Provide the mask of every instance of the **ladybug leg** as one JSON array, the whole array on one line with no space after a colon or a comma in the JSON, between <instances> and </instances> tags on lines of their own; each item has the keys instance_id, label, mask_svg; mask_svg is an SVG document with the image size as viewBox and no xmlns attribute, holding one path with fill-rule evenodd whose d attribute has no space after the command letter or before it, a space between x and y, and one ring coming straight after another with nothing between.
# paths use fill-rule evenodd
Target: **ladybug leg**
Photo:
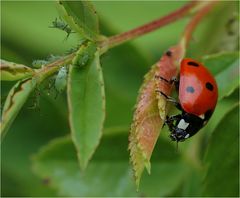
<instances>
[{"instance_id":1,"label":"ladybug leg","mask_svg":"<svg viewBox=\"0 0 240 198\"><path fill-rule=\"evenodd\" d=\"M178 79L175 77L174 76L171 80L172 83L174 83L175 88L177 91L178 93L179 87L179 79Z\"/></svg>"},{"instance_id":2,"label":"ladybug leg","mask_svg":"<svg viewBox=\"0 0 240 198\"><path fill-rule=\"evenodd\" d=\"M178 115L170 116L166 116L166 118L164 124L164 125L167 124L170 131L173 132L174 131L176 126L175 126L174 122L180 120L181 119L181 115L179 113Z\"/></svg>"},{"instance_id":3,"label":"ladybug leg","mask_svg":"<svg viewBox=\"0 0 240 198\"><path fill-rule=\"evenodd\" d=\"M173 122L175 122L171 119L170 118L169 116L166 116L166 118L164 122L164 127L166 124L171 132L173 131L175 127Z\"/></svg>"},{"instance_id":4,"label":"ladybug leg","mask_svg":"<svg viewBox=\"0 0 240 198\"><path fill-rule=\"evenodd\" d=\"M160 80L162 80L166 82L167 83L171 84L170 81L161 76L157 75L155 75L155 79Z\"/></svg>"},{"instance_id":5,"label":"ladybug leg","mask_svg":"<svg viewBox=\"0 0 240 198\"><path fill-rule=\"evenodd\" d=\"M173 103L176 107L177 108L180 110L182 110L182 108L179 102L176 101L176 99L166 95L166 94L159 90L156 90L157 93L159 93L166 98L167 101Z\"/></svg>"},{"instance_id":6,"label":"ladybug leg","mask_svg":"<svg viewBox=\"0 0 240 198\"><path fill-rule=\"evenodd\" d=\"M157 75L155 75L155 79L158 79L164 81L169 84L171 85L174 84L176 88L177 91L179 88L179 80L175 77L174 77L170 80L168 80L161 76Z\"/></svg>"},{"instance_id":7,"label":"ladybug leg","mask_svg":"<svg viewBox=\"0 0 240 198\"><path fill-rule=\"evenodd\" d=\"M166 119L168 122L172 122L180 120L182 117L182 115L181 114L177 114L179 115L167 116Z\"/></svg>"}]
</instances>

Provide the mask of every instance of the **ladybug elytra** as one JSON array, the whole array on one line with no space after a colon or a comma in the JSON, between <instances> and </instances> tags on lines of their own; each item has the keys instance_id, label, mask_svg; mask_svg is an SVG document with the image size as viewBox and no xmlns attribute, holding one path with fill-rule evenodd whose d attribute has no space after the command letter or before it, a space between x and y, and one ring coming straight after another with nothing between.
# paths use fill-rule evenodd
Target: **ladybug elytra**
<instances>
[{"instance_id":1,"label":"ladybug elytra","mask_svg":"<svg viewBox=\"0 0 240 198\"><path fill-rule=\"evenodd\" d=\"M216 82L214 78L210 72L200 63L192 59L188 58L184 58L181 62L180 69L180 74L179 79L174 79L168 80L163 78L159 76L160 79L170 84L174 83L177 91L179 92L178 97L179 102L163 93L164 92L159 91L168 101L173 103L182 113L175 115L166 117L165 124L167 124L170 131L171 132L170 137L173 141L183 141L197 133L209 120L215 108L217 102L218 94L218 90Z\"/></svg>"}]
</instances>

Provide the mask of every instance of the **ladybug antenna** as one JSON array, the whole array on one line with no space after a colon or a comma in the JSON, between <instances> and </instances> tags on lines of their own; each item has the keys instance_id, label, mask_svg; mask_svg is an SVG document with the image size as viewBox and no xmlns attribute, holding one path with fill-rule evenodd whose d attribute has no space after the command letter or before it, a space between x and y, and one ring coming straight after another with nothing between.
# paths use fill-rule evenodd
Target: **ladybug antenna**
<instances>
[{"instance_id":1,"label":"ladybug antenna","mask_svg":"<svg viewBox=\"0 0 240 198\"><path fill-rule=\"evenodd\" d=\"M176 153L178 153L178 141L176 141Z\"/></svg>"}]
</instances>

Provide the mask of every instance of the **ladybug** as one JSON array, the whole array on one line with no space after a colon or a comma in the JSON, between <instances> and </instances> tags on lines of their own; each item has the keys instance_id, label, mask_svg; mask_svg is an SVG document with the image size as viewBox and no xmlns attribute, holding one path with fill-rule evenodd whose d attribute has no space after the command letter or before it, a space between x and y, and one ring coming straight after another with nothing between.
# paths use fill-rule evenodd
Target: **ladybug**
<instances>
[{"instance_id":1,"label":"ladybug","mask_svg":"<svg viewBox=\"0 0 240 198\"><path fill-rule=\"evenodd\" d=\"M218 88L215 80L212 75L204 65L190 58L184 58L181 62L179 79L173 79L169 80L159 77L159 78L167 83L172 84L174 83L177 91L178 91L178 102L173 98L168 96L162 92L159 91L168 101L173 103L182 113L176 115L170 116L166 116L165 125L166 123L171 133L170 138L174 141L183 141L197 133L209 120L215 108L217 102L218 96Z\"/></svg>"}]
</instances>

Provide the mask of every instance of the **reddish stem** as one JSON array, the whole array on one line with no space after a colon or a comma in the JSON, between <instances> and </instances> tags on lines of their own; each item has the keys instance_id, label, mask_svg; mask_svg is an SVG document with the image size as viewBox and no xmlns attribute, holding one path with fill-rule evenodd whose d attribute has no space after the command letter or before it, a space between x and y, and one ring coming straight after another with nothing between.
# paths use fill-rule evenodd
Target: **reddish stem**
<instances>
[{"instance_id":1,"label":"reddish stem","mask_svg":"<svg viewBox=\"0 0 240 198\"><path fill-rule=\"evenodd\" d=\"M195 15L187 25L185 29L182 37L181 42L184 46L185 49L188 46L189 42L191 39L193 31L194 31L198 24L202 19L212 8L217 1L213 1L213 2L208 3L200 9L198 11Z\"/></svg>"},{"instance_id":2,"label":"reddish stem","mask_svg":"<svg viewBox=\"0 0 240 198\"><path fill-rule=\"evenodd\" d=\"M108 45L108 48L110 48L123 43L130 40L138 37L145 34L153 31L159 28L177 20L188 14L199 2L197 1L192 1L190 2L181 8L177 10L166 16L160 18L149 23L145 24L141 26L126 32L110 37L107 41ZM103 41L102 46L105 46L106 43L105 44Z\"/></svg>"}]
</instances>

